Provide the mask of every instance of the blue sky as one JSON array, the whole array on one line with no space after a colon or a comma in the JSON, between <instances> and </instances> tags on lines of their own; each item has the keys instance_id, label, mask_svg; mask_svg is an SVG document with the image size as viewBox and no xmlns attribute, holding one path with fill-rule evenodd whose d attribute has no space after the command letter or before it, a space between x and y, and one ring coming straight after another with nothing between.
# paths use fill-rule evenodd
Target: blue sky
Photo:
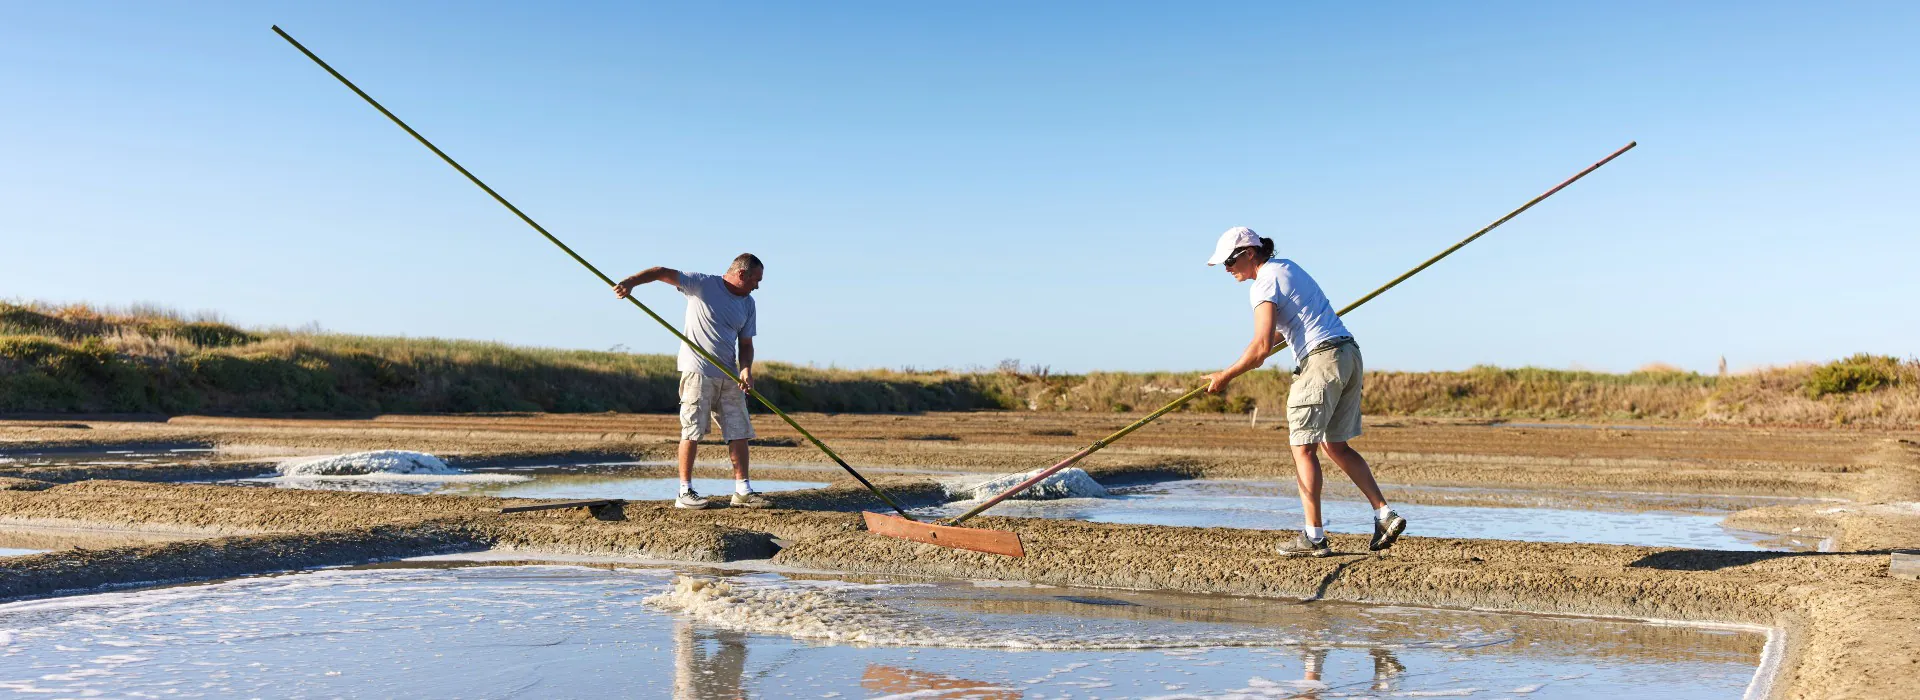
<instances>
[{"instance_id":1,"label":"blue sky","mask_svg":"<svg viewBox=\"0 0 1920 700\"><path fill-rule=\"evenodd\" d=\"M1920 185L1920 7L1909 3L1521 3L1212 4L865 3L807 4L161 3L0 3L0 297L215 310L244 325L319 325L340 332L491 339L528 345L671 352L671 338L268 31L278 23L615 278L654 264L716 272L742 250L768 261L758 344L762 358L845 367L969 367L1015 358L1063 371L1216 368L1230 363L1251 333L1245 287L1202 263L1216 235L1234 224L1261 230L1344 304L1633 139L1641 147L1347 318L1375 369L1449 369L1483 363L1623 370L1658 361L1700 370L1826 359L1861 351L1913 356L1920 342L1916 185ZM672 320L682 313L678 294L659 286L641 297Z\"/></svg>"}]
</instances>

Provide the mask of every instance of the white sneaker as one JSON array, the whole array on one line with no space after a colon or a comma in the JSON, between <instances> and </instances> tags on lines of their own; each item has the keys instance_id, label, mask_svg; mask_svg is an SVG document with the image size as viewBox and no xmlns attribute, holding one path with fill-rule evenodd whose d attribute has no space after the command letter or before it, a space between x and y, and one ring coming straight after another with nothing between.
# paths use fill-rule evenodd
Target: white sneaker
<instances>
[{"instance_id":1,"label":"white sneaker","mask_svg":"<svg viewBox=\"0 0 1920 700\"><path fill-rule=\"evenodd\" d=\"M705 498L700 496L695 492L689 491L679 495L675 501L675 507L683 509L707 509L715 507L716 504Z\"/></svg>"},{"instance_id":2,"label":"white sneaker","mask_svg":"<svg viewBox=\"0 0 1920 700\"><path fill-rule=\"evenodd\" d=\"M730 497L730 506L756 509L772 507L772 502L758 492L751 492L744 494L736 493Z\"/></svg>"}]
</instances>

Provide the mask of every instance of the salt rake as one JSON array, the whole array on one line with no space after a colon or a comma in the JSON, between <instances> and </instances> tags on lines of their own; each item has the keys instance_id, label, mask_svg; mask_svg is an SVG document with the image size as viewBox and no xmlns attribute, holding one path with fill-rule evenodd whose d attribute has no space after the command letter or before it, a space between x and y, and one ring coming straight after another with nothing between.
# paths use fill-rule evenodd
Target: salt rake
<instances>
[{"instance_id":1,"label":"salt rake","mask_svg":"<svg viewBox=\"0 0 1920 700\"><path fill-rule=\"evenodd\" d=\"M877 534L926 543L1018 557L1025 555L1017 533L960 526L966 521L1076 463L1153 421L1177 409L1206 391L1207 385L1201 385L1137 421L1073 454L1055 465L987 500L958 516L935 523L923 523L872 512L863 513L867 529ZM1343 317L1360 306L1401 283L1633 148L1638 142L1631 142L1445 250L1339 310L1337 314ZM1283 342L1273 346L1268 353L1269 357L1288 346Z\"/></svg>"},{"instance_id":2,"label":"salt rake","mask_svg":"<svg viewBox=\"0 0 1920 700\"><path fill-rule=\"evenodd\" d=\"M420 134L275 24L272 30L490 196L600 279L609 287L617 285L614 281ZM900 514L895 520L913 521L901 505L859 473L824 443L756 390L747 388L746 392L800 433L869 491ZM631 294L627 299L680 340L683 345L717 367L736 383L741 380L716 357L693 342L659 315Z\"/></svg>"}]
</instances>

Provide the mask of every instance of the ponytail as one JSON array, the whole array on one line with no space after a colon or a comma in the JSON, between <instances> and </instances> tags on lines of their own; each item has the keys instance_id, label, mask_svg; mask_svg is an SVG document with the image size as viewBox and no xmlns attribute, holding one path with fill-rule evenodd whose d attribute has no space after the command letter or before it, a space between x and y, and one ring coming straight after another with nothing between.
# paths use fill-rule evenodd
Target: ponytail
<instances>
[{"instance_id":1,"label":"ponytail","mask_svg":"<svg viewBox=\"0 0 1920 700\"><path fill-rule=\"evenodd\" d=\"M1260 237L1261 244L1259 252L1262 260L1271 260L1274 254L1274 243L1271 238Z\"/></svg>"}]
</instances>

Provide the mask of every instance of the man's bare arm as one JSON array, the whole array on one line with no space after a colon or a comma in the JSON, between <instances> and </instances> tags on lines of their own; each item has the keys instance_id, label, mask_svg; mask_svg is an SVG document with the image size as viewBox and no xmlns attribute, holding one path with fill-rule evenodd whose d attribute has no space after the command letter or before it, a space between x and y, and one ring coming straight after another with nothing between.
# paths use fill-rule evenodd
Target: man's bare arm
<instances>
[{"instance_id":1,"label":"man's bare arm","mask_svg":"<svg viewBox=\"0 0 1920 700\"><path fill-rule=\"evenodd\" d=\"M742 336L738 338L737 360L738 358L740 385L743 391L753 389L752 370L752 365L754 361L754 348L752 336Z\"/></svg>"},{"instance_id":2,"label":"man's bare arm","mask_svg":"<svg viewBox=\"0 0 1920 700\"><path fill-rule=\"evenodd\" d=\"M664 267L652 267L625 279L615 285L614 289L616 297L623 299L628 297L632 289L642 284L655 281L665 281L675 286L679 286L680 280L680 273L676 270Z\"/></svg>"}]
</instances>

